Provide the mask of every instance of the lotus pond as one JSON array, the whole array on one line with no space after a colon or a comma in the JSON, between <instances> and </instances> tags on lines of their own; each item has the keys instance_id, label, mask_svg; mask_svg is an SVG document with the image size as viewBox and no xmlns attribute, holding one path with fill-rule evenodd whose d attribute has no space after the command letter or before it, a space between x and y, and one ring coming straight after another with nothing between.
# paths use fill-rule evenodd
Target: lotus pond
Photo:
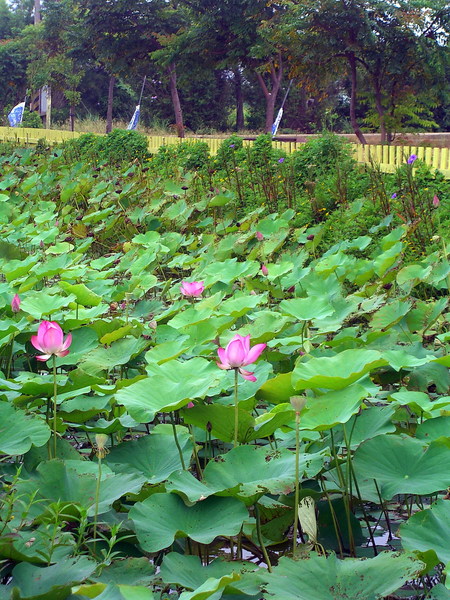
<instances>
[{"instance_id":1,"label":"lotus pond","mask_svg":"<svg viewBox=\"0 0 450 600\"><path fill-rule=\"evenodd\" d=\"M415 260L406 250L418 223L397 223L384 215L364 233L321 250L321 223L297 226L295 205L273 212L263 205L237 214L230 190L213 188L199 195L195 172L157 173L136 161L123 168L65 161L61 149L42 155L27 148L0 157L1 372L0 377L0 599L29 600L177 600L372 600L380 597L450 599L450 501L449 291L450 271L445 243Z\"/></svg>"}]
</instances>

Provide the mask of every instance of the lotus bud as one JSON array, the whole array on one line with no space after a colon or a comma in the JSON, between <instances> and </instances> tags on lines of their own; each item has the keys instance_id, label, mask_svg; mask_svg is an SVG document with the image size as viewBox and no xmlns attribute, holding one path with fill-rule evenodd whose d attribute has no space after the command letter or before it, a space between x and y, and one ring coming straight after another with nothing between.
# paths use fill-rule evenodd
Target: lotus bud
<instances>
[{"instance_id":1,"label":"lotus bud","mask_svg":"<svg viewBox=\"0 0 450 600\"><path fill-rule=\"evenodd\" d=\"M304 396L294 396L290 397L290 402L296 413L300 413L303 409L306 404L307 400L308 399Z\"/></svg>"},{"instance_id":2,"label":"lotus bud","mask_svg":"<svg viewBox=\"0 0 450 600\"><path fill-rule=\"evenodd\" d=\"M20 298L18 294L16 293L11 302L11 308L14 313L16 313L20 311Z\"/></svg>"},{"instance_id":3,"label":"lotus bud","mask_svg":"<svg viewBox=\"0 0 450 600\"><path fill-rule=\"evenodd\" d=\"M108 436L105 434L96 434L95 437L96 448L96 452L97 456L101 459L105 457L108 452L107 447L106 449L106 444L108 440Z\"/></svg>"}]
</instances>

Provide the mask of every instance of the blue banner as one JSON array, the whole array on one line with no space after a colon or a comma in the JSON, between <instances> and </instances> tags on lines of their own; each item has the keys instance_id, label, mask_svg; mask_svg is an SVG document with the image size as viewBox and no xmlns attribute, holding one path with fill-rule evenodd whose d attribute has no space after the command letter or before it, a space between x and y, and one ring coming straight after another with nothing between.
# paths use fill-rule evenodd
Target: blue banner
<instances>
[{"instance_id":1,"label":"blue banner","mask_svg":"<svg viewBox=\"0 0 450 600\"><path fill-rule=\"evenodd\" d=\"M25 107L25 102L21 102L12 109L8 116L9 123L11 127L15 127L20 124L21 124Z\"/></svg>"},{"instance_id":2,"label":"blue banner","mask_svg":"<svg viewBox=\"0 0 450 600\"><path fill-rule=\"evenodd\" d=\"M280 109L274 122L272 126L272 134L273 138L276 134L283 114L283 108L280 108Z\"/></svg>"},{"instance_id":3,"label":"blue banner","mask_svg":"<svg viewBox=\"0 0 450 600\"><path fill-rule=\"evenodd\" d=\"M140 113L140 105L137 105L133 115L127 127L127 130L135 130L138 124Z\"/></svg>"}]
</instances>

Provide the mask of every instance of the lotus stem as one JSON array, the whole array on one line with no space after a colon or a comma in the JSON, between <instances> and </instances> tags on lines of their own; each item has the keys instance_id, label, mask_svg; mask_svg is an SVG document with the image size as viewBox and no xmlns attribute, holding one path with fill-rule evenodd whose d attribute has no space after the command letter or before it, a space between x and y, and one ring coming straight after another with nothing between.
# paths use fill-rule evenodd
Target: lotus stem
<instances>
[{"instance_id":1,"label":"lotus stem","mask_svg":"<svg viewBox=\"0 0 450 600\"><path fill-rule=\"evenodd\" d=\"M97 527L99 499L101 481L102 469L102 457L100 452L97 453L98 459L98 470L96 487L95 496L94 523L93 534L93 551L94 557L96 554Z\"/></svg>"},{"instance_id":2,"label":"lotus stem","mask_svg":"<svg viewBox=\"0 0 450 600\"><path fill-rule=\"evenodd\" d=\"M175 443L178 450L179 455L181 464L183 470L186 470L186 466L183 455L181 447L178 439L176 427L174 419L173 413L170 413L170 417Z\"/></svg>"},{"instance_id":3,"label":"lotus stem","mask_svg":"<svg viewBox=\"0 0 450 600\"><path fill-rule=\"evenodd\" d=\"M234 402L235 410L234 417L235 415L234 422L234 441L233 446L234 448L238 446L238 439L239 419L238 396L238 370L236 367L234 370L235 379L234 380Z\"/></svg>"},{"instance_id":4,"label":"lotus stem","mask_svg":"<svg viewBox=\"0 0 450 600\"><path fill-rule=\"evenodd\" d=\"M7 366L6 371L6 379L9 379L11 372L12 359L13 355L14 344L16 333L15 331L12 335L11 343L10 345L10 349Z\"/></svg>"},{"instance_id":5,"label":"lotus stem","mask_svg":"<svg viewBox=\"0 0 450 600\"><path fill-rule=\"evenodd\" d=\"M299 519L298 515L299 499L299 458L300 436L299 432L300 418L300 412L296 412L296 437L295 460L295 483L294 506L294 514L293 537L293 556L295 559L297 552L297 541L298 523Z\"/></svg>"},{"instance_id":6,"label":"lotus stem","mask_svg":"<svg viewBox=\"0 0 450 600\"><path fill-rule=\"evenodd\" d=\"M259 509L256 502L254 508L256 520L256 528L258 540L264 557L267 565L268 570L271 574L272 570L272 567L270 559L266 548L264 544L262 534L261 527L261 523Z\"/></svg>"},{"instance_id":7,"label":"lotus stem","mask_svg":"<svg viewBox=\"0 0 450 600\"><path fill-rule=\"evenodd\" d=\"M56 356L54 355L52 356L53 370L53 458L57 458L57 389L56 366Z\"/></svg>"}]
</instances>

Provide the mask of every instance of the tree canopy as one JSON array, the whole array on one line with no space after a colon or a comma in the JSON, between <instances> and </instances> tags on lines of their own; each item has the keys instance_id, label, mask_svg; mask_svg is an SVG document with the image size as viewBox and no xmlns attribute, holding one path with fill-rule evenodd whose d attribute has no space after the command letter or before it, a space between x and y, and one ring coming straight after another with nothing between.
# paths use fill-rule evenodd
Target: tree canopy
<instances>
[{"instance_id":1,"label":"tree canopy","mask_svg":"<svg viewBox=\"0 0 450 600\"><path fill-rule=\"evenodd\" d=\"M89 115L115 118L130 119L145 75L146 79L142 105L142 117L147 126L174 125L181 136L186 128L200 132L212 129L247 128L269 131L291 80L291 90L286 102L283 128L313 132L331 125L336 131L354 131L362 142L366 131L379 131L384 141L396 131L446 129L450 127L450 95L448 90L450 6L446 0L55 0L44 0L41 8L36 0L0 0L0 69L3 84L0 94L2 112L23 98L27 90L36 91L44 85L52 87L54 118L58 121ZM40 12L42 22L34 24L36 11Z\"/></svg>"}]
</instances>

